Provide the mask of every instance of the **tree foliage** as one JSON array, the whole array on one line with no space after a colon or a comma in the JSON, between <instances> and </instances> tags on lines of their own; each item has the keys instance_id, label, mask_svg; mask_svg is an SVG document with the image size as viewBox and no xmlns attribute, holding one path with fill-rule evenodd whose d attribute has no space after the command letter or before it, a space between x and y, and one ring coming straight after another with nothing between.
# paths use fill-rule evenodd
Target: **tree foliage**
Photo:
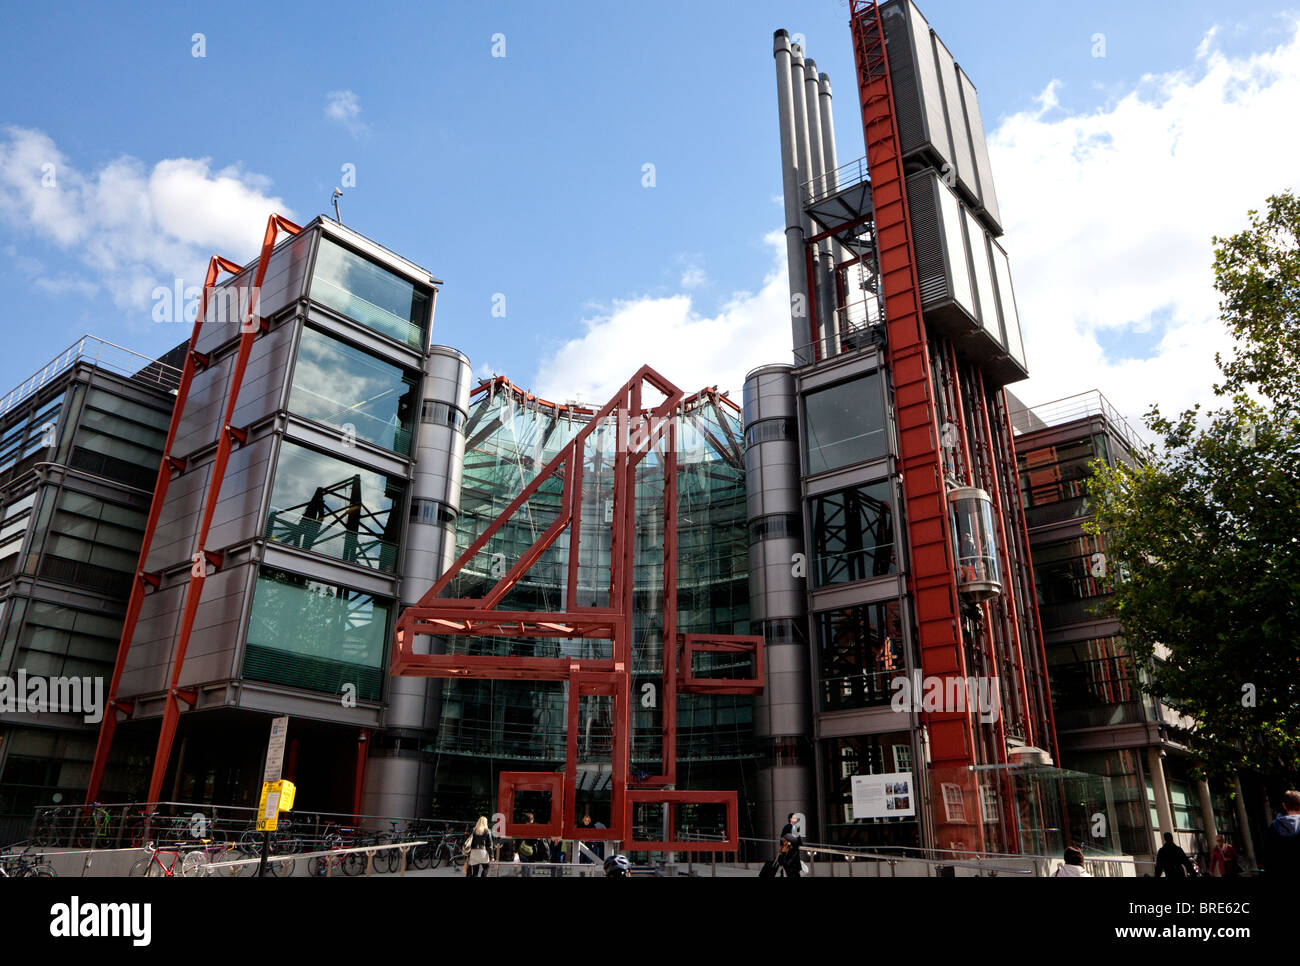
<instances>
[{"instance_id":1,"label":"tree foliage","mask_svg":"<svg viewBox=\"0 0 1300 966\"><path fill-rule=\"evenodd\" d=\"M1300 199L1289 193L1269 198L1267 213L1250 212L1250 227L1230 238L1215 238L1215 276L1222 318L1236 341L1231 359L1216 358L1224 380L1214 387L1218 404L1203 414L1199 406L1169 419L1153 406L1146 423L1160 442L1137 467L1097 465L1089 487L1095 516L1087 528L1102 537L1114 562L1111 605L1135 654L1152 662L1150 691L1197 722L1190 739L1211 772L1246 766L1274 776L1294 776L1300 769L1300 431Z\"/></svg>"}]
</instances>

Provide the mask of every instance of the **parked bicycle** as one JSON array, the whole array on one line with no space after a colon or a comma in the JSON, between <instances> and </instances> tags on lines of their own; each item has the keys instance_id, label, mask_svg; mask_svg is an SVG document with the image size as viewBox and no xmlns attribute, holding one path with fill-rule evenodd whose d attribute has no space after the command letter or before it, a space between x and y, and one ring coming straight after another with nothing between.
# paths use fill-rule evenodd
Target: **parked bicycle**
<instances>
[{"instance_id":1,"label":"parked bicycle","mask_svg":"<svg viewBox=\"0 0 1300 966\"><path fill-rule=\"evenodd\" d=\"M7 877L57 877L54 868L39 855L33 855L25 851L0 856L0 875Z\"/></svg>"},{"instance_id":2,"label":"parked bicycle","mask_svg":"<svg viewBox=\"0 0 1300 966\"><path fill-rule=\"evenodd\" d=\"M183 874L183 852L178 849L158 849L151 840L144 845L146 856L135 863L128 872L129 877L175 877Z\"/></svg>"},{"instance_id":3,"label":"parked bicycle","mask_svg":"<svg viewBox=\"0 0 1300 966\"><path fill-rule=\"evenodd\" d=\"M459 869L469 857L465 848L461 833L446 828L433 848L431 859L431 868L436 868L445 860L451 866Z\"/></svg>"}]
</instances>

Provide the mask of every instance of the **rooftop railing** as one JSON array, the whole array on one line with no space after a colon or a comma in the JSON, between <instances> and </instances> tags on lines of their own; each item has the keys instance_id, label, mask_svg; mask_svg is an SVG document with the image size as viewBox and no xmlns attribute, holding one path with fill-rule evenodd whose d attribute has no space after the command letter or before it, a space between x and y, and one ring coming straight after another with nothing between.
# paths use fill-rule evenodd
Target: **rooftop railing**
<instances>
[{"instance_id":1,"label":"rooftop railing","mask_svg":"<svg viewBox=\"0 0 1300 966\"><path fill-rule=\"evenodd\" d=\"M1091 416L1103 416L1115 431L1132 450L1139 451L1147 448L1151 445L1142 432L1135 428L1099 390L1092 390L1044 403L1023 410L1013 411L1011 417L1014 432L1018 435L1046 427L1056 426Z\"/></svg>"},{"instance_id":2,"label":"rooftop railing","mask_svg":"<svg viewBox=\"0 0 1300 966\"><path fill-rule=\"evenodd\" d=\"M4 415L76 364L82 362L150 384L166 391L175 391L180 384L181 370L136 352L87 334L82 337L11 391L0 404L0 415Z\"/></svg>"}]
</instances>

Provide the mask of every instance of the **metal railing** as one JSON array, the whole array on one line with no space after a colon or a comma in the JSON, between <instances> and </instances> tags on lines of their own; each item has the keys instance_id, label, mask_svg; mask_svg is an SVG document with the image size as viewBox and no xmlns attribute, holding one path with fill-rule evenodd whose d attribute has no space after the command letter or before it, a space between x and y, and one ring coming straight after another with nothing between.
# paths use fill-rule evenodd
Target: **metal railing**
<instances>
[{"instance_id":1,"label":"metal railing","mask_svg":"<svg viewBox=\"0 0 1300 966\"><path fill-rule=\"evenodd\" d=\"M222 806L200 803L160 802L38 807L26 831L28 844L38 848L97 849L138 848L151 841L160 847L194 845L201 841L247 843L255 833L257 808L245 806ZM272 841L294 854L335 837L341 837L349 844L365 844L359 838L402 832L429 839L448 831L468 831L473 821L360 815L339 813L295 811L281 820Z\"/></svg>"},{"instance_id":2,"label":"metal railing","mask_svg":"<svg viewBox=\"0 0 1300 966\"><path fill-rule=\"evenodd\" d=\"M1132 451L1140 452L1152 445L1143 433L1133 426L1098 389L1084 392L1011 412L1012 430L1018 435L1047 427L1060 425L1090 416L1102 415Z\"/></svg>"},{"instance_id":3,"label":"metal railing","mask_svg":"<svg viewBox=\"0 0 1300 966\"><path fill-rule=\"evenodd\" d=\"M819 176L803 182L800 187L800 192L806 207L855 185L869 180L867 160L864 156L840 166Z\"/></svg>"},{"instance_id":4,"label":"metal railing","mask_svg":"<svg viewBox=\"0 0 1300 966\"><path fill-rule=\"evenodd\" d=\"M179 387L181 370L123 347L87 334L82 337L11 391L0 405L0 415L5 414L78 362L83 362L171 391Z\"/></svg>"}]
</instances>

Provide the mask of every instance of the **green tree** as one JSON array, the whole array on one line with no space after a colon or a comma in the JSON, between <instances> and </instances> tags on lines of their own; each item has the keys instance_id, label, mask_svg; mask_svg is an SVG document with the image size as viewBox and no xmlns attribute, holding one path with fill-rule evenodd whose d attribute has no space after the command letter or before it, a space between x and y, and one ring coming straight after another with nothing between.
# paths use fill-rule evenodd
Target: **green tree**
<instances>
[{"instance_id":1,"label":"green tree","mask_svg":"<svg viewBox=\"0 0 1300 966\"><path fill-rule=\"evenodd\" d=\"M1111 605L1136 656L1153 660L1149 691L1196 722L1189 740L1210 772L1246 767L1280 781L1300 773L1300 432L1300 197L1287 193L1269 198L1267 213L1250 212L1250 228L1228 238L1215 238L1215 276L1223 321L1236 340L1233 357L1215 359L1223 375L1214 408L1202 414L1199 406L1169 419L1153 406L1146 423L1160 441L1136 467L1096 465L1089 489L1095 515L1087 529L1103 537L1114 562Z\"/></svg>"}]
</instances>

